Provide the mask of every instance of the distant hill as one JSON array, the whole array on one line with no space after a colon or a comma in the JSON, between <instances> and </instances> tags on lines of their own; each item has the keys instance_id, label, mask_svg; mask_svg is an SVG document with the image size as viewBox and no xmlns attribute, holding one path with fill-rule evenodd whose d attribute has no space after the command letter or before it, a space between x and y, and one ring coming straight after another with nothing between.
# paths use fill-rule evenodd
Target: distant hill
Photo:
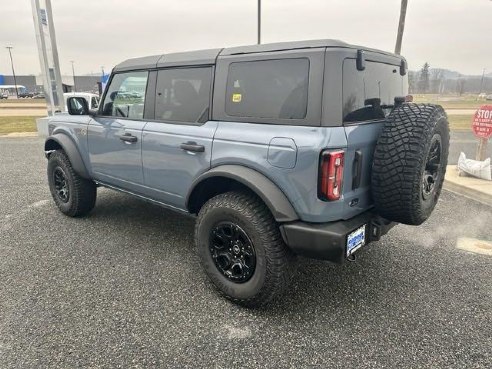
<instances>
[{"instance_id":1,"label":"distant hill","mask_svg":"<svg viewBox=\"0 0 492 369\"><path fill-rule=\"evenodd\" d=\"M481 78L481 75L464 75L456 71L449 70L447 69L435 68L431 68L429 69L431 78L436 75L437 71L441 71L441 77L444 79L450 79L469 78ZM492 72L485 74L485 77L492 77ZM420 69L415 71L411 71L411 72L416 74L420 73Z\"/></svg>"},{"instance_id":2,"label":"distant hill","mask_svg":"<svg viewBox=\"0 0 492 369\"><path fill-rule=\"evenodd\" d=\"M426 89L422 91L422 85L419 83L420 79L420 70L416 71L409 71L409 89L410 93L456 93L460 94L467 93L492 93L492 72L485 74L483 81L482 80L482 75L464 75L456 71L446 69L434 68L429 68L429 81Z\"/></svg>"}]
</instances>

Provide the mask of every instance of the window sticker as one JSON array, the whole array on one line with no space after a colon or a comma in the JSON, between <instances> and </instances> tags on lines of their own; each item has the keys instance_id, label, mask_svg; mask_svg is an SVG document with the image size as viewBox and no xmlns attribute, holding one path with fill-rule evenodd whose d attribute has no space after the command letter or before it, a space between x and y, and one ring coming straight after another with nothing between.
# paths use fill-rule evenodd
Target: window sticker
<instances>
[{"instance_id":1,"label":"window sticker","mask_svg":"<svg viewBox=\"0 0 492 369\"><path fill-rule=\"evenodd\" d=\"M242 98L242 95L239 93L234 93L232 96L232 102L238 103L241 102Z\"/></svg>"}]
</instances>

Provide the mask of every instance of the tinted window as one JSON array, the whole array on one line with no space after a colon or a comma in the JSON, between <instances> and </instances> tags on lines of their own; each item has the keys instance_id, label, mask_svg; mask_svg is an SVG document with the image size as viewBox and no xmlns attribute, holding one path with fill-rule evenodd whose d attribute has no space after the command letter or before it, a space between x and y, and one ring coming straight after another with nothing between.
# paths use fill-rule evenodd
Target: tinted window
<instances>
[{"instance_id":1,"label":"tinted window","mask_svg":"<svg viewBox=\"0 0 492 369\"><path fill-rule=\"evenodd\" d=\"M207 114L210 100L211 74L211 68L185 68L183 69L172 69L160 70L158 74L156 92L155 119L160 120L166 120L182 122L197 122L199 118Z\"/></svg>"},{"instance_id":2,"label":"tinted window","mask_svg":"<svg viewBox=\"0 0 492 369\"><path fill-rule=\"evenodd\" d=\"M356 63L355 59L346 59L343 64L343 122L353 122L379 119L383 119L389 113L390 109L382 109L377 105L393 105L395 96L404 96L404 79L399 72L399 66L373 62L366 62L366 67L364 71L358 71L356 68Z\"/></svg>"},{"instance_id":3,"label":"tinted window","mask_svg":"<svg viewBox=\"0 0 492 369\"><path fill-rule=\"evenodd\" d=\"M69 98L68 101L70 106L69 107L70 114L75 115L82 115L86 113L85 111L84 113L84 107L80 101L81 100L84 98Z\"/></svg>"},{"instance_id":4,"label":"tinted window","mask_svg":"<svg viewBox=\"0 0 492 369\"><path fill-rule=\"evenodd\" d=\"M119 117L125 117L135 119L143 119L145 96L148 76L148 72L142 72L132 72L115 74L112 79L106 94L103 106L103 115Z\"/></svg>"},{"instance_id":5,"label":"tinted window","mask_svg":"<svg viewBox=\"0 0 492 369\"><path fill-rule=\"evenodd\" d=\"M226 113L231 116L283 119L305 119L307 111L309 68L309 60L305 58L287 59L230 63L226 91Z\"/></svg>"}]
</instances>

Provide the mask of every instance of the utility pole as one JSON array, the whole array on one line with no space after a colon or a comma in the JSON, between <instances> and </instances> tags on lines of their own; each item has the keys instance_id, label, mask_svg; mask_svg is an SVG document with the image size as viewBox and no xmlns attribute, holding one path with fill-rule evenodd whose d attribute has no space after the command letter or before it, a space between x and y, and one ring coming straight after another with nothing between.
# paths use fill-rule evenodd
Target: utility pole
<instances>
[{"instance_id":1,"label":"utility pole","mask_svg":"<svg viewBox=\"0 0 492 369\"><path fill-rule=\"evenodd\" d=\"M74 62L73 60L71 61L70 62L72 66L72 70L73 82L73 92L76 92L76 84L75 77L74 66Z\"/></svg>"},{"instance_id":2,"label":"utility pole","mask_svg":"<svg viewBox=\"0 0 492 369\"><path fill-rule=\"evenodd\" d=\"M258 0L258 9L257 13L258 17L257 22L257 32L258 30L257 39L257 43L258 45L261 44L261 0Z\"/></svg>"},{"instance_id":3,"label":"utility pole","mask_svg":"<svg viewBox=\"0 0 492 369\"><path fill-rule=\"evenodd\" d=\"M64 111L65 105L63 95L63 88L54 26L54 22L52 13L51 0L31 0L33 18L41 70L43 77L43 83L46 96L48 115L53 116L56 112Z\"/></svg>"},{"instance_id":4,"label":"utility pole","mask_svg":"<svg viewBox=\"0 0 492 369\"><path fill-rule=\"evenodd\" d=\"M479 97L482 92L484 79L486 69L484 67L481 79L480 88L479 93L477 97L477 102Z\"/></svg>"},{"instance_id":5,"label":"utility pole","mask_svg":"<svg viewBox=\"0 0 492 369\"><path fill-rule=\"evenodd\" d=\"M16 94L16 98L18 98L18 91L16 79L16 75L15 74L13 60L11 50L14 47L10 46L5 47L8 49L10 57L12 70L14 82Z\"/></svg>"},{"instance_id":6,"label":"utility pole","mask_svg":"<svg viewBox=\"0 0 492 369\"><path fill-rule=\"evenodd\" d=\"M401 5L399 23L398 27L397 38L395 48L395 54L400 55L401 51L402 41L405 23L406 13L407 8L408 0L401 0Z\"/></svg>"}]
</instances>

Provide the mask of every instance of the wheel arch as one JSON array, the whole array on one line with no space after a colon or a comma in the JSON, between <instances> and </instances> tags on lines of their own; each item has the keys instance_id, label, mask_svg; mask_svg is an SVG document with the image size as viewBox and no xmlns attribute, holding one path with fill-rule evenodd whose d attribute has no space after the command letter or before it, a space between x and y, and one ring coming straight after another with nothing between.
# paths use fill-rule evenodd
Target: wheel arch
<instances>
[{"instance_id":1,"label":"wheel arch","mask_svg":"<svg viewBox=\"0 0 492 369\"><path fill-rule=\"evenodd\" d=\"M248 189L257 195L267 206L270 210L276 221L281 222L295 221L299 218L294 208L286 196L272 181L262 174L250 168L238 165L224 165L213 168L197 178L191 187L186 199L186 207L190 213L198 213L201 207L212 197L222 193L237 189Z\"/></svg>"},{"instance_id":2,"label":"wheel arch","mask_svg":"<svg viewBox=\"0 0 492 369\"><path fill-rule=\"evenodd\" d=\"M44 148L46 157L49 158L50 153L55 150L63 150L66 154L75 172L86 179L90 179L89 173L80 154L76 145L73 141L68 135L61 133L56 134L48 137L45 142Z\"/></svg>"}]
</instances>

